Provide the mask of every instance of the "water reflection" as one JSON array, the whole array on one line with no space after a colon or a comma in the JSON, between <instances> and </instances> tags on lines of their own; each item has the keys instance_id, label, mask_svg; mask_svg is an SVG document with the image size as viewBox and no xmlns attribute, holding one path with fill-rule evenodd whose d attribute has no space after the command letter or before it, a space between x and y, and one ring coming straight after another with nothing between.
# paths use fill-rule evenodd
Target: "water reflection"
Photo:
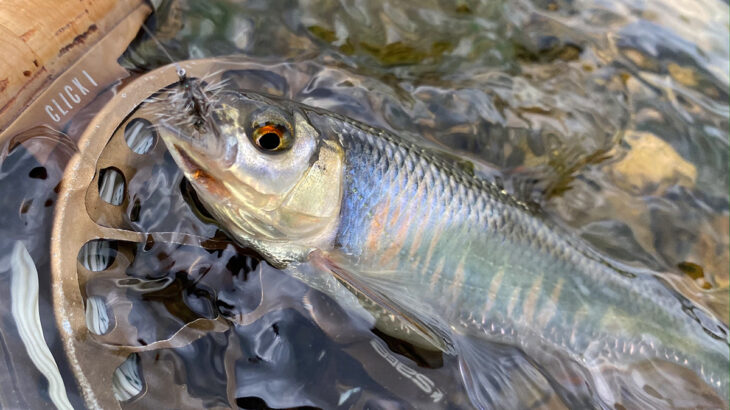
<instances>
[{"instance_id":1,"label":"water reflection","mask_svg":"<svg viewBox=\"0 0 730 410\"><path fill-rule=\"evenodd\" d=\"M180 58L216 55L231 48L253 57L297 58L296 67L277 65L225 74L230 85L278 95L327 109L382 127L422 144L432 144L483 164L474 171L504 179L508 189L521 189L509 183L527 177L541 180L534 189L550 216L579 231L588 240L616 260L661 272L687 295L718 313L727 323L728 219L728 107L727 102L728 8L720 2L705 2L702 12L684 3L648 2L492 2L366 2L332 1L294 4L218 3L206 12L186 3L177 3L178 17L162 22L160 30L190 22L169 43ZM144 42L128 56L143 66L161 64L154 50L144 55ZM650 406L659 404L634 391L625 399ZM284 13L266 13L277 7Z\"/></svg>"},{"instance_id":2,"label":"water reflection","mask_svg":"<svg viewBox=\"0 0 730 410\"><path fill-rule=\"evenodd\" d=\"M682 292L728 320L729 211L728 7L724 2L626 1L449 1L403 2L305 1L239 2L221 0L204 3L191 1L165 2L158 8L156 32L177 59L239 54L255 61L249 69L225 73L232 86L280 95L350 116L424 144L443 147L465 159L477 159L476 172L510 181L525 176L541 179L536 194L551 217L570 227L614 259L655 269ZM98 184L112 204L120 205L124 227L151 234L147 244L121 244L115 272L96 276L86 287L87 319L102 342L141 348L172 338L192 323L210 323L184 346L142 350L133 356L145 383L124 383L118 397L148 407L220 406L265 407L469 407L455 362L373 332L368 324L351 317L328 298L307 288L229 242L196 201L165 149L132 123L126 144L137 154L146 153L133 174ZM41 317L51 317L47 242L53 206L66 156L61 151L38 160L21 150L6 158L0 169L0 189L19 193L1 200L0 224L6 236L0 259L7 258L10 240L24 240L41 272ZM169 62L142 36L124 57L128 67L143 70ZM13 355L16 385L34 385L34 370L26 359ZM398 362L435 382L427 393L397 370ZM627 391L627 397L648 407L668 404L647 391ZM176 231L197 236L205 246L170 245ZM554 407L575 402L565 392L547 397L535 406ZM24 348L12 340L13 327L2 327L8 356ZM11 405L36 408L43 400L17 393ZM50 319L42 324L56 357L64 357L59 345L53 345L55 326ZM107 269L106 260L84 256L91 271ZM654 378L672 383L676 373L654 369ZM669 399L676 405L691 405L702 396ZM502 353L514 362L526 359L516 350ZM617 382L608 375L602 388L615 391ZM373 346L386 340L392 357ZM517 377L504 365L504 377ZM445 395L434 403L436 389ZM70 391L75 406L81 400Z\"/></svg>"}]
</instances>

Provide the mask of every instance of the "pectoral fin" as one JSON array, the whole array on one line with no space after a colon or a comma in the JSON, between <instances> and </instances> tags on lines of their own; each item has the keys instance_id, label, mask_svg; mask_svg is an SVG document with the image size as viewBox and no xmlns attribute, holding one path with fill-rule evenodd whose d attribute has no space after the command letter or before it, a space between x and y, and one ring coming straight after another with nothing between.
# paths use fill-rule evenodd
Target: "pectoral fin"
<instances>
[{"instance_id":1,"label":"pectoral fin","mask_svg":"<svg viewBox=\"0 0 730 410\"><path fill-rule=\"evenodd\" d=\"M426 341L436 349L449 353L453 353L453 345L449 326L435 311L433 307L428 305L414 297L403 279L411 276L405 273L399 276L398 272L368 271L360 270L337 256L320 252L315 252L310 255L310 263L322 271L328 272L347 288L376 305L400 322L420 338Z\"/></svg>"},{"instance_id":2,"label":"pectoral fin","mask_svg":"<svg viewBox=\"0 0 730 410\"><path fill-rule=\"evenodd\" d=\"M363 270L347 261L344 257L317 251L311 254L308 265L324 276L328 274L351 291L379 306L437 349L458 357L461 373L467 393L473 404L479 408L537 408L566 406L555 393L554 382L550 382L547 376L517 348L489 341L468 332L479 330L463 328L459 323L450 323L422 295L423 290L416 276L408 272L374 271Z\"/></svg>"}]
</instances>

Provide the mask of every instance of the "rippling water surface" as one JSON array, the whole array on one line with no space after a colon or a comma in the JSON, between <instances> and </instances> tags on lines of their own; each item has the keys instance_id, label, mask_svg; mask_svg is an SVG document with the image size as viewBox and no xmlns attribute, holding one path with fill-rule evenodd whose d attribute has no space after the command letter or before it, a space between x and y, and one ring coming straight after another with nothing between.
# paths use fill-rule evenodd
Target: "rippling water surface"
<instances>
[{"instance_id":1,"label":"rippling water surface","mask_svg":"<svg viewBox=\"0 0 730 410\"><path fill-rule=\"evenodd\" d=\"M524 190L510 181L538 179L532 190L550 217L574 230L612 259L655 270L686 295L728 321L729 252L728 169L730 17L724 1L446 1L193 1L163 2L148 23L176 60L232 55L244 63L241 70L225 74L229 85L283 96L385 128L420 144L437 146L478 164L475 171L504 181L508 190ZM164 147L158 143L125 181L122 227L157 235L145 244L100 241L92 251L114 258L123 268L88 281L84 290L87 303L98 304L97 334L114 327L115 344L144 346L174 337L185 325L201 319L219 323L184 346L142 349L128 359L127 382L116 383L123 406L159 407L238 406L246 408L335 407L384 408L469 407L455 360L386 336L342 310L327 297L282 274L252 253L230 242L201 207ZM51 315L48 240L54 205L68 153L57 151L41 163L28 154L49 142L38 141L12 152L0 167L0 190L19 193L0 197L1 269L7 269L14 241L24 241L39 270L40 306L45 338L56 358L64 357ZM47 388L28 360L11 352L21 351L9 306L1 305L5 382ZM169 62L152 41L141 34L120 61L139 74ZM6 402L9 407L39 406L49 398L21 394ZM634 404L666 407L671 403L661 393L646 392ZM504 375L526 358L516 349L504 348ZM205 246L169 244L176 231L196 235ZM82 404L65 363L57 358L74 406ZM554 392L534 407L561 408L566 398ZM11 270L0 270L0 282L9 284ZM107 314L123 305L125 316Z\"/></svg>"}]
</instances>

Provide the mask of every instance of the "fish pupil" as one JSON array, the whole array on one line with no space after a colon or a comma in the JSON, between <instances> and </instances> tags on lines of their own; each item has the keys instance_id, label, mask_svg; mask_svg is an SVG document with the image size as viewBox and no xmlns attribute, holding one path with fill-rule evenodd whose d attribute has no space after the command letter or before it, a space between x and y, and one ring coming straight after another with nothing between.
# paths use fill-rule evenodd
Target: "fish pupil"
<instances>
[{"instance_id":1,"label":"fish pupil","mask_svg":"<svg viewBox=\"0 0 730 410\"><path fill-rule=\"evenodd\" d=\"M278 148L281 143L281 139L279 135L273 132L267 132L260 136L257 142L260 147L265 150L274 150Z\"/></svg>"}]
</instances>

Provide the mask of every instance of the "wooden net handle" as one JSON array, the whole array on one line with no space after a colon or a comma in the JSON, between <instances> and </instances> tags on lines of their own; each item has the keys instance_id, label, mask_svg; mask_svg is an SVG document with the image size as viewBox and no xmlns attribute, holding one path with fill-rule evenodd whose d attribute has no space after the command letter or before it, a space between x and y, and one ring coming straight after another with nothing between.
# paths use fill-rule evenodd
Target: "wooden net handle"
<instances>
[{"instance_id":1,"label":"wooden net handle","mask_svg":"<svg viewBox=\"0 0 730 410\"><path fill-rule=\"evenodd\" d=\"M27 105L37 93L43 89L120 21L141 4L144 0L2 0L0 4L0 124L7 124L10 118L15 118Z\"/></svg>"}]
</instances>

